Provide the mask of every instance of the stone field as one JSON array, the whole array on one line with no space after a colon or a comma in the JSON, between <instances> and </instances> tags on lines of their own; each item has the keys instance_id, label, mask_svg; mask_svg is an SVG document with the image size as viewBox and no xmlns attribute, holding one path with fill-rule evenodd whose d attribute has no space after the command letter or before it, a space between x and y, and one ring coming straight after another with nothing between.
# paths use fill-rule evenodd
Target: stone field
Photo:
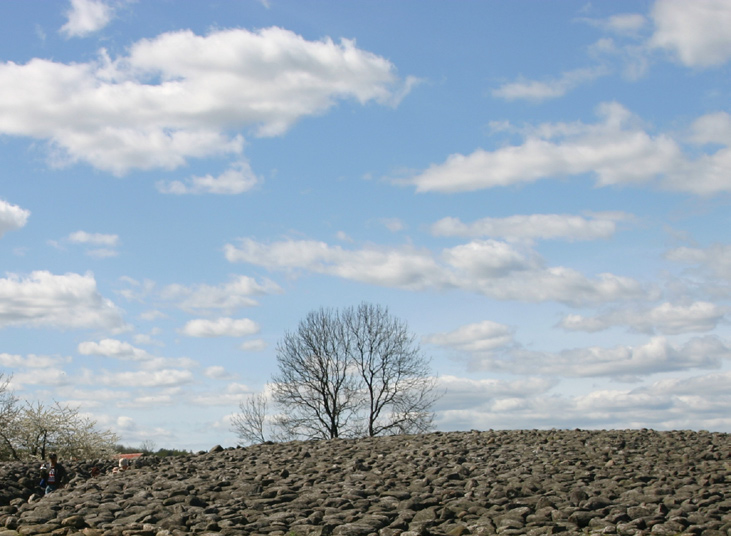
<instances>
[{"instance_id":1,"label":"stone field","mask_svg":"<svg viewBox=\"0 0 731 536\"><path fill-rule=\"evenodd\" d=\"M731 435L710 432L633 430L594 431L576 430L521 430L435 433L421 435L281 443L222 449L174 458L141 457L128 471L113 474L114 461L72 462L61 460L74 475L68 487L44 497L35 496L39 464L0 463L0 536L32 536L38 534L100 536L264 535L277 536L444 536L537 534L682 534L731 536ZM103 469L98 477L89 476L94 463Z\"/></svg>"}]
</instances>

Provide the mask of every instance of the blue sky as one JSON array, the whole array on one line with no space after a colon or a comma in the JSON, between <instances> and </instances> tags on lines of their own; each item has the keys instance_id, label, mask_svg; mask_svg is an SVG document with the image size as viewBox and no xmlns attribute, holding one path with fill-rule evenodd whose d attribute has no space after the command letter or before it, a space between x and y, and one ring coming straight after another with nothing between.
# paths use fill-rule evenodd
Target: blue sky
<instances>
[{"instance_id":1,"label":"blue sky","mask_svg":"<svg viewBox=\"0 0 731 536\"><path fill-rule=\"evenodd\" d=\"M312 309L379 303L410 324L445 393L435 407L437 429L542 428L647 428L731 431L731 374L729 198L731 187L730 4L724 0L632 2L334 2L256 1L204 2L72 0L72 2L0 2L0 368L20 398L71 403L132 446L151 439L156 445L196 450L236 442L228 423L244 396L263 391L276 368L276 342Z\"/></svg>"}]
</instances>

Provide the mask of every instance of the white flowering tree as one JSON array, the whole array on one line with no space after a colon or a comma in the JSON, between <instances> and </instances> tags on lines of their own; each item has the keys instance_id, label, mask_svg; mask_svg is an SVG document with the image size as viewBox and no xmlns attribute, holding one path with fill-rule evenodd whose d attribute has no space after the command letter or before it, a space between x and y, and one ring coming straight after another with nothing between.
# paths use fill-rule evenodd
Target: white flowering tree
<instances>
[{"instance_id":1,"label":"white flowering tree","mask_svg":"<svg viewBox=\"0 0 731 536\"><path fill-rule=\"evenodd\" d=\"M89 417L80 413L79 409L56 402L51 406L38 401L21 403L9 388L9 379L0 373L0 460L46 459L51 450L66 459L92 459L111 456L118 438L111 430L98 430L96 421Z\"/></svg>"}]
</instances>

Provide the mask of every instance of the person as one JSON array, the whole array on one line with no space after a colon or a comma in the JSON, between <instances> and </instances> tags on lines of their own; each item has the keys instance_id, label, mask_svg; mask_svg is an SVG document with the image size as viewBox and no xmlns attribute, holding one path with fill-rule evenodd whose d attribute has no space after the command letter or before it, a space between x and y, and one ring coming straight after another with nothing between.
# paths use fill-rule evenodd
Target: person
<instances>
[{"instance_id":1,"label":"person","mask_svg":"<svg viewBox=\"0 0 731 536\"><path fill-rule=\"evenodd\" d=\"M41 479L39 484L40 490L41 488L42 493L45 493L45 489L47 485L48 469L47 463L43 463L40 468Z\"/></svg>"},{"instance_id":2,"label":"person","mask_svg":"<svg viewBox=\"0 0 731 536\"><path fill-rule=\"evenodd\" d=\"M124 471L128 470L130 466L130 462L128 458L120 457L118 464L118 467L117 467L113 469L113 473L121 472Z\"/></svg>"},{"instance_id":3,"label":"person","mask_svg":"<svg viewBox=\"0 0 731 536\"><path fill-rule=\"evenodd\" d=\"M46 486L45 490L45 494L48 494L64 486L66 482L67 475L66 470L62 464L58 463L56 454L52 452L49 456L49 464L46 468L44 478Z\"/></svg>"}]
</instances>

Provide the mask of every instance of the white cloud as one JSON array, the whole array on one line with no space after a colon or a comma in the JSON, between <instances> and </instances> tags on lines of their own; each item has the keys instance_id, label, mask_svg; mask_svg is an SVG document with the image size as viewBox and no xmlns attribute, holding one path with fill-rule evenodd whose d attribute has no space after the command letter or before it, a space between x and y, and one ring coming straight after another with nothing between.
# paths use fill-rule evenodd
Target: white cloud
<instances>
[{"instance_id":1,"label":"white cloud","mask_svg":"<svg viewBox=\"0 0 731 536\"><path fill-rule=\"evenodd\" d=\"M590 56L602 62L614 61L618 61L624 78L630 81L636 81L642 77L647 73L651 63L651 56L646 45L643 43L634 42L629 44L625 42L618 43L615 39L608 37L603 37L588 47L588 51Z\"/></svg>"},{"instance_id":2,"label":"white cloud","mask_svg":"<svg viewBox=\"0 0 731 536\"><path fill-rule=\"evenodd\" d=\"M281 287L272 281L267 279L259 283L253 278L246 276L237 276L227 283L217 286L213 286L202 284L189 287L177 284L166 286L161 293L163 299L176 301L178 306L182 309L188 311L218 309L225 311L232 311L244 307L257 306L258 302L251 296L256 296L281 293Z\"/></svg>"},{"instance_id":3,"label":"white cloud","mask_svg":"<svg viewBox=\"0 0 731 536\"><path fill-rule=\"evenodd\" d=\"M303 117L321 114L342 100L393 104L411 84L401 82L389 60L357 48L353 41L309 41L290 31L273 27L252 32L244 29L218 30L201 37L190 31L171 32L133 43L128 55L112 59L103 50L95 62L67 64L36 58L25 64L0 63L0 134L45 140L56 152L57 164L84 161L99 169L122 175L133 169L173 169L184 165L189 158L242 154L244 140L237 130L254 129L262 137L282 134ZM253 179L243 169L215 178L198 178L183 187L197 191L239 189Z\"/></svg>"},{"instance_id":4,"label":"white cloud","mask_svg":"<svg viewBox=\"0 0 731 536\"><path fill-rule=\"evenodd\" d=\"M184 182L178 181L159 181L156 188L162 193L182 195L187 194L201 194L205 193L227 195L235 195L248 191L260 182L260 178L255 175L248 162L240 161L217 177L209 175L202 177L192 177Z\"/></svg>"},{"instance_id":5,"label":"white cloud","mask_svg":"<svg viewBox=\"0 0 731 536\"><path fill-rule=\"evenodd\" d=\"M117 245L119 237L114 234L90 233L83 231L77 231L70 234L67 238L69 242L77 244L89 244L99 246L106 246L113 247Z\"/></svg>"},{"instance_id":6,"label":"white cloud","mask_svg":"<svg viewBox=\"0 0 731 536\"><path fill-rule=\"evenodd\" d=\"M1 199L0 200L0 239L6 232L19 229L25 226L30 215L30 211L9 203Z\"/></svg>"},{"instance_id":7,"label":"white cloud","mask_svg":"<svg viewBox=\"0 0 731 536\"><path fill-rule=\"evenodd\" d=\"M484 236L502 238L510 240L555 239L580 240L592 240L611 237L616 231L616 222L631 219L630 215L622 213L601 213L588 218L580 216L563 214L546 214L516 215L505 218L496 218L486 217L468 224L457 218L449 217L441 219L431 226L431 232L436 236L455 236L478 237Z\"/></svg>"},{"instance_id":8,"label":"white cloud","mask_svg":"<svg viewBox=\"0 0 731 536\"><path fill-rule=\"evenodd\" d=\"M127 431L136 429L137 427L135 421L131 417L125 416L121 416L117 418L116 423L117 428Z\"/></svg>"},{"instance_id":9,"label":"white cloud","mask_svg":"<svg viewBox=\"0 0 731 536\"><path fill-rule=\"evenodd\" d=\"M437 402L437 426L456 430L475 429L595 428L646 428L662 430L695 429L729 429L731 425L728 409L731 399L728 390L731 372L716 373L681 379L664 379L647 386L630 389L615 389L597 388L585 394L571 395L563 383L555 387L556 393L548 391L557 384L541 384L545 379L527 378L524 386L517 385L512 389L512 382L493 380L472 381L448 376L442 384L447 387L445 396Z\"/></svg>"},{"instance_id":10,"label":"white cloud","mask_svg":"<svg viewBox=\"0 0 731 536\"><path fill-rule=\"evenodd\" d=\"M694 265L702 271L727 281L731 281L731 245L721 244L714 244L706 248L679 247L669 251L665 255L667 259L677 262Z\"/></svg>"},{"instance_id":11,"label":"white cloud","mask_svg":"<svg viewBox=\"0 0 731 536\"><path fill-rule=\"evenodd\" d=\"M238 248L228 243L225 247L225 256L231 262L244 262L276 269L302 269L320 273L325 273L348 279L386 286L393 286L419 290L435 285L440 286L446 285L443 272L428 252L411 248L391 249L372 247L359 250L346 250L339 246L330 246L324 242L287 240L270 244L259 243L250 239L241 239Z\"/></svg>"},{"instance_id":12,"label":"white cloud","mask_svg":"<svg viewBox=\"0 0 731 536\"><path fill-rule=\"evenodd\" d=\"M390 231L393 232L397 232L403 230L405 226L404 222L398 218L384 218L380 220L380 223Z\"/></svg>"},{"instance_id":13,"label":"white cloud","mask_svg":"<svg viewBox=\"0 0 731 536\"><path fill-rule=\"evenodd\" d=\"M478 323L468 324L450 332L434 334L425 337L424 341L431 344L450 347L463 352L489 352L505 348L513 343L514 330L505 325L490 321L484 321Z\"/></svg>"},{"instance_id":14,"label":"white cloud","mask_svg":"<svg viewBox=\"0 0 731 536\"><path fill-rule=\"evenodd\" d=\"M205 394L194 398L192 402L199 405L214 406L235 406L253 392L251 388L243 384L235 383L230 383L223 392L219 391L211 394Z\"/></svg>"},{"instance_id":15,"label":"white cloud","mask_svg":"<svg viewBox=\"0 0 731 536\"><path fill-rule=\"evenodd\" d=\"M64 241L73 244L89 246L106 246L108 247L89 248L84 253L89 256L100 259L115 257L119 254L117 250L112 248L116 247L119 241L119 236L115 234L91 233L84 231L77 231L68 235ZM49 241L52 246L60 249L62 247L58 241Z\"/></svg>"},{"instance_id":16,"label":"white cloud","mask_svg":"<svg viewBox=\"0 0 731 536\"><path fill-rule=\"evenodd\" d=\"M71 7L66 14L68 19L66 23L61 27L61 32L68 37L83 37L100 30L106 26L111 20L113 13L112 7L102 0L71 0Z\"/></svg>"},{"instance_id":17,"label":"white cloud","mask_svg":"<svg viewBox=\"0 0 731 536\"><path fill-rule=\"evenodd\" d=\"M135 334L133 338L136 344L148 345L153 346L165 346L165 344L157 339L153 338L153 335L159 334L159 331L152 330L154 331L150 334Z\"/></svg>"},{"instance_id":18,"label":"white cloud","mask_svg":"<svg viewBox=\"0 0 731 536\"><path fill-rule=\"evenodd\" d=\"M255 352L262 351L267 348L267 343L262 339L251 339L253 340L248 340L239 345L239 349L243 351L250 352Z\"/></svg>"},{"instance_id":19,"label":"white cloud","mask_svg":"<svg viewBox=\"0 0 731 536\"><path fill-rule=\"evenodd\" d=\"M140 362L140 369L148 371L156 371L170 368L193 369L199 366L198 362L190 358L184 357L174 358L151 356L150 359Z\"/></svg>"},{"instance_id":20,"label":"white cloud","mask_svg":"<svg viewBox=\"0 0 731 536\"><path fill-rule=\"evenodd\" d=\"M640 30L646 25L647 21L646 17L640 14L634 13L626 13L610 16L606 21L605 28L613 32L624 34L634 34Z\"/></svg>"},{"instance_id":21,"label":"white cloud","mask_svg":"<svg viewBox=\"0 0 731 536\"><path fill-rule=\"evenodd\" d=\"M507 83L492 91L494 97L510 101L523 99L537 102L564 96L568 92L580 85L594 80L609 73L608 69L599 66L589 68L577 69L563 73L559 78L546 81L523 80Z\"/></svg>"},{"instance_id":22,"label":"white cloud","mask_svg":"<svg viewBox=\"0 0 731 536\"><path fill-rule=\"evenodd\" d=\"M676 378L659 380L649 387L641 390L656 394L669 394L681 396L705 394L711 397L716 397L722 394L727 399L731 396L728 387L731 383L731 371L725 371L706 375L687 378Z\"/></svg>"},{"instance_id":23,"label":"white cloud","mask_svg":"<svg viewBox=\"0 0 731 536\"><path fill-rule=\"evenodd\" d=\"M98 249L93 249L86 251L87 255L92 257L101 259L106 258L110 258L118 256L119 251L106 248L100 248Z\"/></svg>"},{"instance_id":24,"label":"white cloud","mask_svg":"<svg viewBox=\"0 0 731 536\"><path fill-rule=\"evenodd\" d=\"M601 30L623 36L635 37L647 24L648 20L644 15L637 13L619 13L611 16L605 19L599 19L584 17L577 19L580 21L601 29Z\"/></svg>"},{"instance_id":25,"label":"white cloud","mask_svg":"<svg viewBox=\"0 0 731 536\"><path fill-rule=\"evenodd\" d=\"M712 331L724 317L726 310L716 304L708 302L695 302L689 305L676 305L666 302L651 309L645 310L618 310L591 317L571 314L563 318L559 324L563 328L570 331L581 331L594 332L604 330L614 326L627 326L630 330L645 333L653 333L657 332L668 335L684 333Z\"/></svg>"},{"instance_id":26,"label":"white cloud","mask_svg":"<svg viewBox=\"0 0 731 536\"><path fill-rule=\"evenodd\" d=\"M396 182L413 184L419 192L459 192L534 182L541 179L565 177L587 174L595 175L598 186L656 182L663 188L703 195L731 191L731 183L728 178L731 167L731 147L725 146L712 153L705 153L694 159L688 158L674 139L663 134L653 136L640 127L638 119L618 103L603 103L598 110L602 122L596 124L572 123L545 124L525 130L523 144L503 147L493 151L479 149L469 155L453 154L442 164L434 164L418 175ZM694 125L696 137L710 123L719 128L719 114L712 114L712 120L699 119ZM500 123L500 129L511 128Z\"/></svg>"},{"instance_id":27,"label":"white cloud","mask_svg":"<svg viewBox=\"0 0 731 536\"><path fill-rule=\"evenodd\" d=\"M104 389L100 389L86 390L77 388L73 386L66 387L62 386L56 391L64 398L64 403L73 406L82 407L86 409L99 408L108 408L110 404L114 404L121 405L123 400L127 399L131 395L127 391Z\"/></svg>"},{"instance_id":28,"label":"white cloud","mask_svg":"<svg viewBox=\"0 0 731 536\"><path fill-rule=\"evenodd\" d=\"M121 312L110 300L106 299L97 291L95 277L89 273L83 275L71 273L63 275L55 275L45 271L36 271L25 277L10 273L6 278L0 278L0 327L11 325L44 326L60 328L87 328L120 330L125 328Z\"/></svg>"},{"instance_id":29,"label":"white cloud","mask_svg":"<svg viewBox=\"0 0 731 536\"><path fill-rule=\"evenodd\" d=\"M691 138L694 143L702 145L705 144L718 144L731 146L731 114L724 112L716 112L704 115L697 119L691 126Z\"/></svg>"},{"instance_id":30,"label":"white cloud","mask_svg":"<svg viewBox=\"0 0 731 536\"><path fill-rule=\"evenodd\" d=\"M510 275L526 271L535 271L540 270L540 259L532 252L528 250L520 250L509 243L495 240L474 240L470 242L443 250L441 256L449 266L453 267L469 276L470 280L482 280L487 282L491 279L505 278Z\"/></svg>"},{"instance_id":31,"label":"white cloud","mask_svg":"<svg viewBox=\"0 0 731 536\"><path fill-rule=\"evenodd\" d=\"M24 386L31 385L35 386L40 385L56 387L66 386L72 384L72 380L63 369L52 367L36 369L30 371L21 371L13 374L11 384L13 390L22 390Z\"/></svg>"},{"instance_id":32,"label":"white cloud","mask_svg":"<svg viewBox=\"0 0 731 536\"><path fill-rule=\"evenodd\" d=\"M128 343L114 339L104 339L98 342L85 341L78 345L78 350L81 355L93 355L113 358L128 361L135 361L143 371L156 371L173 368L193 369L198 366L197 362L189 358L174 358L160 357L149 354L147 351L137 348Z\"/></svg>"},{"instance_id":33,"label":"white cloud","mask_svg":"<svg viewBox=\"0 0 731 536\"><path fill-rule=\"evenodd\" d=\"M596 278L590 279L567 267L544 267L542 260L533 250L522 251L509 244L493 240L478 240L442 251L438 259L429 251L408 246L393 248L370 246L357 250L349 250L322 242L288 240L266 244L246 238L240 240L238 246L227 244L225 248L226 258L231 262L244 262L279 270L305 270L375 285L413 290L440 289L461 289L486 295L497 299L539 302L546 301L557 301L574 305L649 297L648 291L633 279L608 273L598 274Z\"/></svg>"},{"instance_id":34,"label":"white cloud","mask_svg":"<svg viewBox=\"0 0 731 536\"><path fill-rule=\"evenodd\" d=\"M191 383L195 380L191 370L167 369L162 370L124 371L118 372L104 371L90 376L89 380L95 383L115 387L130 387L145 388L174 387Z\"/></svg>"},{"instance_id":35,"label":"white cloud","mask_svg":"<svg viewBox=\"0 0 731 536\"><path fill-rule=\"evenodd\" d=\"M220 366L213 366L207 367L204 371L204 375L209 378L217 380L229 380L235 377L232 373L228 372L224 367Z\"/></svg>"},{"instance_id":36,"label":"white cloud","mask_svg":"<svg viewBox=\"0 0 731 536\"><path fill-rule=\"evenodd\" d=\"M156 286L154 281L147 279L141 282L127 276L121 276L119 279L120 282L125 284L131 287L116 292L129 301L143 302L145 298L153 292Z\"/></svg>"},{"instance_id":37,"label":"white cloud","mask_svg":"<svg viewBox=\"0 0 731 536\"><path fill-rule=\"evenodd\" d=\"M171 406L174 402L174 397L169 394L154 394L156 395L138 396L130 400L126 400L118 404L118 407L123 408L130 408L149 409L154 407Z\"/></svg>"},{"instance_id":38,"label":"white cloud","mask_svg":"<svg viewBox=\"0 0 731 536\"><path fill-rule=\"evenodd\" d=\"M140 319L147 321L152 321L160 319L167 318L166 314L158 310L150 310L144 312L139 315Z\"/></svg>"},{"instance_id":39,"label":"white cloud","mask_svg":"<svg viewBox=\"0 0 731 536\"><path fill-rule=\"evenodd\" d=\"M259 328L258 324L251 320L246 318L239 319L225 318L226 317L213 320L203 319L195 319L187 322L180 332L191 337L220 337L224 336L233 337L241 337L255 334L259 332Z\"/></svg>"},{"instance_id":40,"label":"white cloud","mask_svg":"<svg viewBox=\"0 0 731 536\"><path fill-rule=\"evenodd\" d=\"M128 343L114 339L104 339L98 342L83 342L78 345L78 350L81 355L94 355L126 360L141 361L147 360L152 357L146 351L137 348Z\"/></svg>"},{"instance_id":41,"label":"white cloud","mask_svg":"<svg viewBox=\"0 0 731 536\"><path fill-rule=\"evenodd\" d=\"M13 367L15 368L23 366L26 362L24 357L16 354L0 353L0 365L7 367Z\"/></svg>"},{"instance_id":42,"label":"white cloud","mask_svg":"<svg viewBox=\"0 0 731 536\"><path fill-rule=\"evenodd\" d=\"M526 398L543 394L547 392L558 384L557 380L553 379L533 377L514 380L482 379L476 380L447 375L438 378L438 388L445 393L435 404L435 409L439 412L458 409L478 411L496 399L509 398Z\"/></svg>"},{"instance_id":43,"label":"white cloud","mask_svg":"<svg viewBox=\"0 0 731 536\"><path fill-rule=\"evenodd\" d=\"M655 31L649 43L653 47L665 49L675 54L685 66L705 68L722 65L731 58L731 34L728 30L731 25L731 4L726 0L695 0L691 2L684 0L657 0L652 9L651 15L655 25Z\"/></svg>"},{"instance_id":44,"label":"white cloud","mask_svg":"<svg viewBox=\"0 0 731 536\"><path fill-rule=\"evenodd\" d=\"M48 356L42 356L31 354L24 357L16 354L0 353L0 366L11 368L29 368L36 369L53 368L63 362L67 362L68 360L63 358Z\"/></svg>"},{"instance_id":45,"label":"white cloud","mask_svg":"<svg viewBox=\"0 0 731 536\"><path fill-rule=\"evenodd\" d=\"M636 381L637 376L696 368L719 368L724 360L731 359L731 347L717 337L705 336L693 338L681 345L669 341L663 337L655 337L645 344L636 346L619 345L612 348L593 347L570 349L555 353L530 351L525 349L515 349L503 354L491 353L473 354L471 365L478 369L510 372L516 374L573 377L609 377L623 381Z\"/></svg>"}]
</instances>

